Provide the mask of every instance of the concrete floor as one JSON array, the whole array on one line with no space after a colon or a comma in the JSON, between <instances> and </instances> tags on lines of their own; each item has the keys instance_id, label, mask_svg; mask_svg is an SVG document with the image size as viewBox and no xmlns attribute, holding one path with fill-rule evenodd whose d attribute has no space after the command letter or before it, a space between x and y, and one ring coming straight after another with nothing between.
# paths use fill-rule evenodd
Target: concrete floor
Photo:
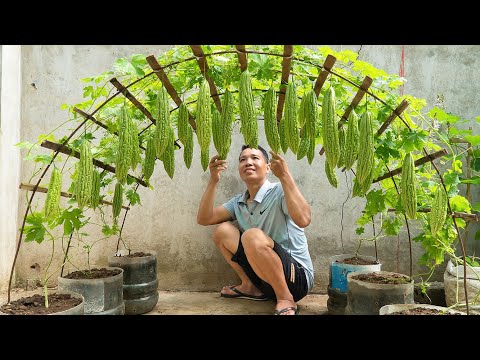
<instances>
[{"instance_id":1,"label":"concrete floor","mask_svg":"<svg viewBox=\"0 0 480 360\"><path fill-rule=\"evenodd\" d=\"M159 291L159 299L155 308L145 315L269 315L273 314L276 304L273 300L261 301L255 301L244 299L229 299L221 297L219 292L196 292L174 291ZM301 315L325 315L327 312L327 303L328 295L316 294L310 294L298 302ZM34 293L38 293L41 289L32 290L26 291L18 288L12 290L11 298L14 300L20 297L30 296ZM3 292L0 296L0 305L6 301L7 294Z\"/></svg>"},{"instance_id":2,"label":"concrete floor","mask_svg":"<svg viewBox=\"0 0 480 360\"><path fill-rule=\"evenodd\" d=\"M159 291L159 299L155 308L145 315L270 315L274 312L276 303L270 300L264 301L255 301L244 299L229 299L221 297L219 293L203 292L185 292ZM297 303L300 309L300 315L323 315L327 313L327 303L328 295L316 294L309 294Z\"/></svg>"}]
</instances>

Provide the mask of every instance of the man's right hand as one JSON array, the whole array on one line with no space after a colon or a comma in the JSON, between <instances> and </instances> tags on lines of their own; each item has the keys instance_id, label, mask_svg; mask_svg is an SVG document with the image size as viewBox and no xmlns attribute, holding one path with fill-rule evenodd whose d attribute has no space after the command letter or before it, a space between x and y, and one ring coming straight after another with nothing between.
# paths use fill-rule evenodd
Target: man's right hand
<instances>
[{"instance_id":1,"label":"man's right hand","mask_svg":"<svg viewBox=\"0 0 480 360\"><path fill-rule=\"evenodd\" d=\"M219 160L219 157L220 156L216 155L210 160L209 167L211 175L211 181L215 182L216 184L220 179L220 173L225 170L227 169L226 160Z\"/></svg>"}]
</instances>

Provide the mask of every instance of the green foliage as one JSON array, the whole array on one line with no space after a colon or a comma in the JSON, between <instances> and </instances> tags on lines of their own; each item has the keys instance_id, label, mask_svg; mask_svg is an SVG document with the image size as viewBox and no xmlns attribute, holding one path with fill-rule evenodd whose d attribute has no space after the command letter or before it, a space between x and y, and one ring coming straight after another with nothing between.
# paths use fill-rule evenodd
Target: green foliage
<instances>
[{"instance_id":1,"label":"green foliage","mask_svg":"<svg viewBox=\"0 0 480 360\"><path fill-rule=\"evenodd\" d=\"M367 75L374 80L369 90L376 97L366 94L355 109L359 117L366 111L373 113L374 134L404 98L410 104L402 114L402 119L396 118L381 136L373 136L375 165L373 178L400 167L405 154L411 152L416 160L425 155L423 150L436 151L446 147L450 155L435 160L447 189L453 211L461 212L480 211L480 201L472 205L463 195L467 184L477 187L480 183L480 136L464 128L466 120L447 111L439 105L426 110L426 100L408 95L400 96L397 89L407 81L395 74L389 74L358 58L358 53L350 50L336 51L326 46L313 50L301 45L293 45L294 53L291 63L291 74L296 86L295 98L300 99L311 90L328 55L337 57L335 72L346 79L330 75L318 98L318 108L320 116L322 100L330 87L334 90L336 115L340 119L359 89L350 83L360 84ZM117 91L109 81L116 77L154 117L158 91L162 85L158 78L152 71L142 53L116 59L111 69L98 75L83 78L83 101L76 104L61 104L61 109L68 110L69 122L80 123L86 119L72 110L76 107L90 114L95 111L95 119L105 125L106 129L90 121L65 145L79 152L81 142L87 141L91 143L94 158L108 165L114 165L118 151L118 112L125 104L139 133L139 144L144 147L148 138L155 128L149 118L121 95L113 96ZM25 240L41 243L46 235L54 237L54 228L63 224L63 236L77 235L81 239L80 229L88 223L92 224L87 213L94 211L100 216L102 233L107 237L118 235L121 229L105 213L102 205L96 209L78 209L75 194L56 218L49 222L38 212L32 211L26 218ZM373 185L365 195L364 211L358 221L357 235L364 235L366 225L374 219L381 222L381 230L387 236L397 236L404 227L403 209L397 189L401 177L395 176ZM188 44L174 47L156 57L159 63L165 70L172 85L195 119L198 114L197 104L199 88L204 78ZM238 95L240 74L238 55L234 45L203 45L209 72L222 101L226 88L232 93L236 118L240 112ZM451 215L447 217L444 227L433 238L430 233L429 217L424 213L419 213L414 223L421 233L413 240L421 242L425 252L420 261L432 267L442 262L445 255L453 255L457 236ZM271 87L279 91L283 57L248 52L247 56L256 114L262 103L267 90ZM431 162L415 168L418 209L431 208L434 191L442 183ZM52 133L39 135L37 143L22 142L15 145L26 152L25 159L40 167L52 163L53 155L38 145L43 141L64 142L66 135L57 140ZM132 186L141 175L141 170L129 170L126 183L129 187L125 194L131 206L141 203L140 195ZM69 173L72 184L67 191L74 194L78 175L74 166L68 165L65 159L75 160L71 156L57 157L54 165ZM105 171L101 179L101 193L110 200L112 193L112 183L116 183L115 175ZM284 50L282 45L247 45L248 50L282 55ZM172 123L177 124L177 106L169 95L168 100ZM321 127L317 125L315 143L325 146ZM448 143L453 136L469 141L470 145ZM456 218L457 226L465 229L467 225L464 220ZM473 175L468 178L465 170L469 167ZM480 123L480 115L474 119ZM467 153L471 158L467 163ZM480 240L480 230L476 235ZM86 245L89 252L91 245Z\"/></svg>"},{"instance_id":2,"label":"green foliage","mask_svg":"<svg viewBox=\"0 0 480 360\"><path fill-rule=\"evenodd\" d=\"M129 189L125 194L127 198L132 206L138 203L139 204L141 205L140 198L139 194L135 191L133 189Z\"/></svg>"},{"instance_id":3,"label":"green foliage","mask_svg":"<svg viewBox=\"0 0 480 360\"><path fill-rule=\"evenodd\" d=\"M45 220L43 214L39 212L35 212L30 214L26 216L26 224L24 228L25 238L25 242L35 241L39 244L43 242L46 231L44 224Z\"/></svg>"},{"instance_id":4,"label":"green foliage","mask_svg":"<svg viewBox=\"0 0 480 360\"><path fill-rule=\"evenodd\" d=\"M85 217L80 209L75 208L70 210L68 209L64 210L62 213L58 223L59 225L63 223L64 227L63 235L68 235L72 234L75 229L77 231L87 223L80 220Z\"/></svg>"}]
</instances>

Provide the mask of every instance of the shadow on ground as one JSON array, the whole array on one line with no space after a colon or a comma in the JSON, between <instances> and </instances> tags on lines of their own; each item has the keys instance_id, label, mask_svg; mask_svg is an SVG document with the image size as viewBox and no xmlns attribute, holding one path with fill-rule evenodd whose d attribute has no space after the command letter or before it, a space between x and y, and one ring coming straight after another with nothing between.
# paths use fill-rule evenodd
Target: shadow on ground
<instances>
[{"instance_id":1,"label":"shadow on ground","mask_svg":"<svg viewBox=\"0 0 480 360\"><path fill-rule=\"evenodd\" d=\"M273 314L276 304L273 300L261 301L256 301L244 299L229 299L221 297L219 293L203 292L189 292L159 291L159 299L155 308L145 315L228 315L269 315ZM327 303L328 295L316 294L309 294L297 303L300 309L300 315L323 315L327 314Z\"/></svg>"}]
</instances>

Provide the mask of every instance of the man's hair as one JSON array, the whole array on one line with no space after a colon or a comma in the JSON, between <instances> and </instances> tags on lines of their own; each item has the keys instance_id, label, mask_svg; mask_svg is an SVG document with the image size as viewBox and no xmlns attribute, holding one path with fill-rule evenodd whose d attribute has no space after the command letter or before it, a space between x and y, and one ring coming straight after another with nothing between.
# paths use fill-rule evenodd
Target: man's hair
<instances>
[{"instance_id":1,"label":"man's hair","mask_svg":"<svg viewBox=\"0 0 480 360\"><path fill-rule=\"evenodd\" d=\"M261 151L265 159L267 164L269 163L269 157L267 151L263 148L259 144L257 149ZM243 151L244 150L248 148L255 149L249 145L246 145L246 144L242 146L241 151L239 157Z\"/></svg>"}]
</instances>

